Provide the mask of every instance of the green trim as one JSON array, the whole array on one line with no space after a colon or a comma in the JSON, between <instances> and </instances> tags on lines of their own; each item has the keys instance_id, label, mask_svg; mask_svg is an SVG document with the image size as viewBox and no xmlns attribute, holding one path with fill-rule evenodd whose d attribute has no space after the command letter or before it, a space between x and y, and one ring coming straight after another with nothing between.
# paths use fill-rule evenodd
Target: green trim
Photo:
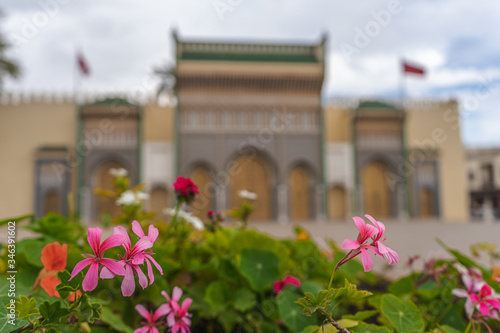
<instances>
[{"instance_id":1,"label":"green trim","mask_svg":"<svg viewBox=\"0 0 500 333\"><path fill-rule=\"evenodd\" d=\"M326 125L324 121L325 117L324 116L324 109L321 105L319 109L320 139L320 155L322 170L322 174L321 174L324 193L323 194L323 211L326 220L329 220L328 194L328 186L326 178L326 160L325 155L326 157L325 144L325 127Z\"/></svg>"},{"instance_id":2,"label":"green trim","mask_svg":"<svg viewBox=\"0 0 500 333\"><path fill-rule=\"evenodd\" d=\"M174 89L174 94L176 97L176 105L174 111L174 125L173 123L174 128L173 133L174 131L174 159L173 163L174 171L174 178L177 178L180 172L180 153L179 140L180 134L179 136L180 126L180 99L177 88L177 84L175 84ZM174 36L176 43L175 48L175 52L176 64L178 64L179 60L178 44L180 43L176 34ZM177 79L177 65L174 69L174 75Z\"/></svg>"},{"instance_id":3,"label":"green trim","mask_svg":"<svg viewBox=\"0 0 500 333\"><path fill-rule=\"evenodd\" d=\"M107 105L121 105L136 106L137 108L137 105L129 102L128 100L120 98L106 98L106 99L94 102L95 103L85 104L85 106Z\"/></svg>"},{"instance_id":4,"label":"green trim","mask_svg":"<svg viewBox=\"0 0 500 333\"><path fill-rule=\"evenodd\" d=\"M378 101L364 101L359 103L358 109L381 109L397 111L402 111L402 109L399 109L393 105L386 103Z\"/></svg>"},{"instance_id":5,"label":"green trim","mask_svg":"<svg viewBox=\"0 0 500 333\"><path fill-rule=\"evenodd\" d=\"M83 148L83 125L82 112L83 108L81 105L77 105L77 141L76 145L77 163L77 175L76 204L76 214L80 220L81 218L82 198L81 191L83 188L83 176L84 178L83 171L84 167L83 166L84 161Z\"/></svg>"},{"instance_id":6,"label":"green trim","mask_svg":"<svg viewBox=\"0 0 500 333\"><path fill-rule=\"evenodd\" d=\"M359 181L359 177L357 165L358 165L357 156L357 138L355 126L356 122L356 118L354 114L351 122L351 139L353 150L353 154L354 184L353 189L354 187L354 197L353 199L354 215L359 215L360 209L360 204Z\"/></svg>"},{"instance_id":7,"label":"green trim","mask_svg":"<svg viewBox=\"0 0 500 333\"><path fill-rule=\"evenodd\" d=\"M143 108L139 106L135 106L137 107L138 118L138 122L137 137L138 143L137 148L138 146L137 159L137 172L136 177L138 185L142 180L142 163L143 137L144 133L143 124Z\"/></svg>"},{"instance_id":8,"label":"green trim","mask_svg":"<svg viewBox=\"0 0 500 333\"><path fill-rule=\"evenodd\" d=\"M413 173L412 171L409 176L403 175L404 198L404 202L406 214L407 214L409 218L412 214L412 208L410 203L409 192L409 183L408 179ZM402 121L401 139L402 149L402 155L404 163L409 162L408 155L408 150L406 144L406 116Z\"/></svg>"},{"instance_id":9,"label":"green trim","mask_svg":"<svg viewBox=\"0 0 500 333\"><path fill-rule=\"evenodd\" d=\"M319 63L319 61L313 53L309 54L271 54L249 53L232 53L222 52L218 53L200 52L191 52L187 51L182 53L181 58L183 60L195 60L218 61L238 61L261 62L283 62L306 63Z\"/></svg>"}]
</instances>

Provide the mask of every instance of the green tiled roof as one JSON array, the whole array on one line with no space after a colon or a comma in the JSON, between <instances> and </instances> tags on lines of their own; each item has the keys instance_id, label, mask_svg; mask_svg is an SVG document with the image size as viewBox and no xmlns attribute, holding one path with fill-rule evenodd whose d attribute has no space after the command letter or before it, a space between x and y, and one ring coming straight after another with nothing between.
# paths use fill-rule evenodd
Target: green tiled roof
<instances>
[{"instance_id":1,"label":"green tiled roof","mask_svg":"<svg viewBox=\"0 0 500 333\"><path fill-rule=\"evenodd\" d=\"M374 108L398 110L395 106L390 104L378 101L364 101L359 103L358 109L362 109L367 108L374 109Z\"/></svg>"},{"instance_id":2,"label":"green tiled roof","mask_svg":"<svg viewBox=\"0 0 500 333\"><path fill-rule=\"evenodd\" d=\"M183 52L181 58L183 60L200 60L223 61L239 61L284 62L316 63L319 61L313 54L263 54L251 53L243 54L221 53L186 52Z\"/></svg>"},{"instance_id":3,"label":"green tiled roof","mask_svg":"<svg viewBox=\"0 0 500 333\"><path fill-rule=\"evenodd\" d=\"M321 63L317 55L322 55L322 51L317 48L323 47L323 42L317 45L295 44L260 44L238 43L219 43L197 42L186 42L178 41L177 46L177 58L183 60L198 60L221 61L244 61L267 62L285 62L308 63Z\"/></svg>"}]
</instances>

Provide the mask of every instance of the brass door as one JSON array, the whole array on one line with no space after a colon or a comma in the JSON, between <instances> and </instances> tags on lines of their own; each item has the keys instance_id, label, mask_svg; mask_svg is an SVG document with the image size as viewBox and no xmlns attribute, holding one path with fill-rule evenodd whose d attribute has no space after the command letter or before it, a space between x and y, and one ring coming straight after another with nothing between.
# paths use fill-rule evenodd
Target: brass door
<instances>
[{"instance_id":1,"label":"brass door","mask_svg":"<svg viewBox=\"0 0 500 333\"><path fill-rule=\"evenodd\" d=\"M377 162L372 162L365 167L363 171L362 178L363 204L364 209L363 214L369 214L375 217L376 219L390 216L390 200L389 187L385 175L387 168L383 163Z\"/></svg>"},{"instance_id":2,"label":"brass door","mask_svg":"<svg viewBox=\"0 0 500 333\"><path fill-rule=\"evenodd\" d=\"M289 176L289 203L290 219L293 221L302 221L310 219L310 192L309 194L310 178L309 173L306 168L299 166L292 169Z\"/></svg>"},{"instance_id":3,"label":"brass door","mask_svg":"<svg viewBox=\"0 0 500 333\"><path fill-rule=\"evenodd\" d=\"M419 195L420 205L420 216L423 218L430 218L434 216L435 215L433 207L433 194L431 190L427 188L422 188L420 191Z\"/></svg>"},{"instance_id":4,"label":"brass door","mask_svg":"<svg viewBox=\"0 0 500 333\"><path fill-rule=\"evenodd\" d=\"M230 200L232 207L239 206L243 199L239 197L238 192L244 190L256 193L258 197L253 202L255 209L250 218L251 220L264 221L271 219L271 180L269 164L262 158L243 155L235 160L236 166L230 180Z\"/></svg>"},{"instance_id":5,"label":"brass door","mask_svg":"<svg viewBox=\"0 0 500 333\"><path fill-rule=\"evenodd\" d=\"M115 161L111 161L106 163L96 170L95 175L97 182L96 187L101 189L110 190L114 190L114 185L113 183L115 178L109 173L110 169L115 168L125 168L121 164ZM101 221L102 214L107 213L111 214L112 218L118 216L121 212L120 206L116 205L116 199L108 197L101 196L97 196L97 221Z\"/></svg>"},{"instance_id":6,"label":"brass door","mask_svg":"<svg viewBox=\"0 0 500 333\"><path fill-rule=\"evenodd\" d=\"M346 220L346 198L345 189L341 187L337 186L330 189L329 198L329 204L328 211L331 219L336 220Z\"/></svg>"}]
</instances>

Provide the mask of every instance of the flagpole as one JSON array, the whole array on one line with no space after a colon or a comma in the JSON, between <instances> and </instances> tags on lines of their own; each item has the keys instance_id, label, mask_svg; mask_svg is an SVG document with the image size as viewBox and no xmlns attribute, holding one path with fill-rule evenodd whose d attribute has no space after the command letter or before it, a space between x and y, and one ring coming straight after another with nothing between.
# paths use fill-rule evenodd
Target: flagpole
<instances>
[{"instance_id":1,"label":"flagpole","mask_svg":"<svg viewBox=\"0 0 500 333\"><path fill-rule=\"evenodd\" d=\"M403 67L404 67L404 58L400 58L399 68L400 76L400 85L399 90L401 106L402 110L404 107L404 102L406 95L406 84L405 80L406 76L406 73Z\"/></svg>"},{"instance_id":2,"label":"flagpole","mask_svg":"<svg viewBox=\"0 0 500 333\"><path fill-rule=\"evenodd\" d=\"M79 52L77 47L75 47L75 52L72 62L73 60L73 73L74 71L73 78L73 97L76 105L77 103L78 105L78 94L81 80L80 79L80 73L79 66L78 62Z\"/></svg>"}]
</instances>

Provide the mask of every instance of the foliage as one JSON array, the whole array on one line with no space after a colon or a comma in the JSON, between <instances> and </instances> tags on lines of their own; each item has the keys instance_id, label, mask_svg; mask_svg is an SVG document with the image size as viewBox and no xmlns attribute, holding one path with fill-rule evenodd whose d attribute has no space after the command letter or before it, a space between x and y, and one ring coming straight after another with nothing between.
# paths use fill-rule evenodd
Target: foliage
<instances>
[{"instance_id":1,"label":"foliage","mask_svg":"<svg viewBox=\"0 0 500 333\"><path fill-rule=\"evenodd\" d=\"M156 220L153 226L160 231L151 253L163 270L152 269L154 281L144 289L137 284L135 291L130 297L124 297L121 292L122 276L99 280L97 287L91 291L82 290L85 273L81 272L71 279L71 272L83 253L92 253L84 228L76 221L54 214L49 214L25 226L36 234L36 238L20 240L16 243L16 291L14 297L0 296L0 329L7 331L88 332L90 328L97 332L131 332L144 324L144 317L135 310L138 304L153 312L174 300L173 288L178 285L184 292L184 301L192 300L189 310L192 332L355 332L417 332L450 333L471 331L487 325L492 330L500 327L496 318L479 316L477 311L470 315L465 312L465 299L455 296L453 290L465 288L459 263L469 269L475 268L483 281L499 292L499 284L492 276L491 270L480 265L471 257L442 245L451 254L451 259L427 260L421 272L413 272L394 281L387 281L372 272L365 272L361 262L352 259L357 251L344 252L330 240L328 250L320 249L303 228L296 228L295 239L277 239L248 228L247 219L223 225L206 223L212 227L198 231L179 214L174 224ZM56 289L59 296L50 296L44 288L36 283L41 271L45 269L41 259L41 249L51 242L67 243L67 265L65 270L43 275L59 279ZM137 219L144 229L154 219L155 213L144 212L141 203L122 204L122 214L113 218L113 222L129 227L133 219ZM10 259L7 245L0 249L0 295L8 295L10 286L7 264ZM117 189L106 193L98 192L117 199L130 188L125 177L117 177ZM15 299L16 319L10 323L10 298ZM252 211L252 206L248 200L232 212ZM121 247L107 249L106 257L116 256L124 251ZM493 252L493 246L480 245L472 249ZM334 271L334 267L342 260L346 261L340 269ZM170 301L161 295L163 290L173 297ZM156 324L165 326L165 315ZM285 283L288 277L297 283ZM140 191L142 187L135 187L132 191ZM279 281L281 288L274 288Z\"/></svg>"}]
</instances>

